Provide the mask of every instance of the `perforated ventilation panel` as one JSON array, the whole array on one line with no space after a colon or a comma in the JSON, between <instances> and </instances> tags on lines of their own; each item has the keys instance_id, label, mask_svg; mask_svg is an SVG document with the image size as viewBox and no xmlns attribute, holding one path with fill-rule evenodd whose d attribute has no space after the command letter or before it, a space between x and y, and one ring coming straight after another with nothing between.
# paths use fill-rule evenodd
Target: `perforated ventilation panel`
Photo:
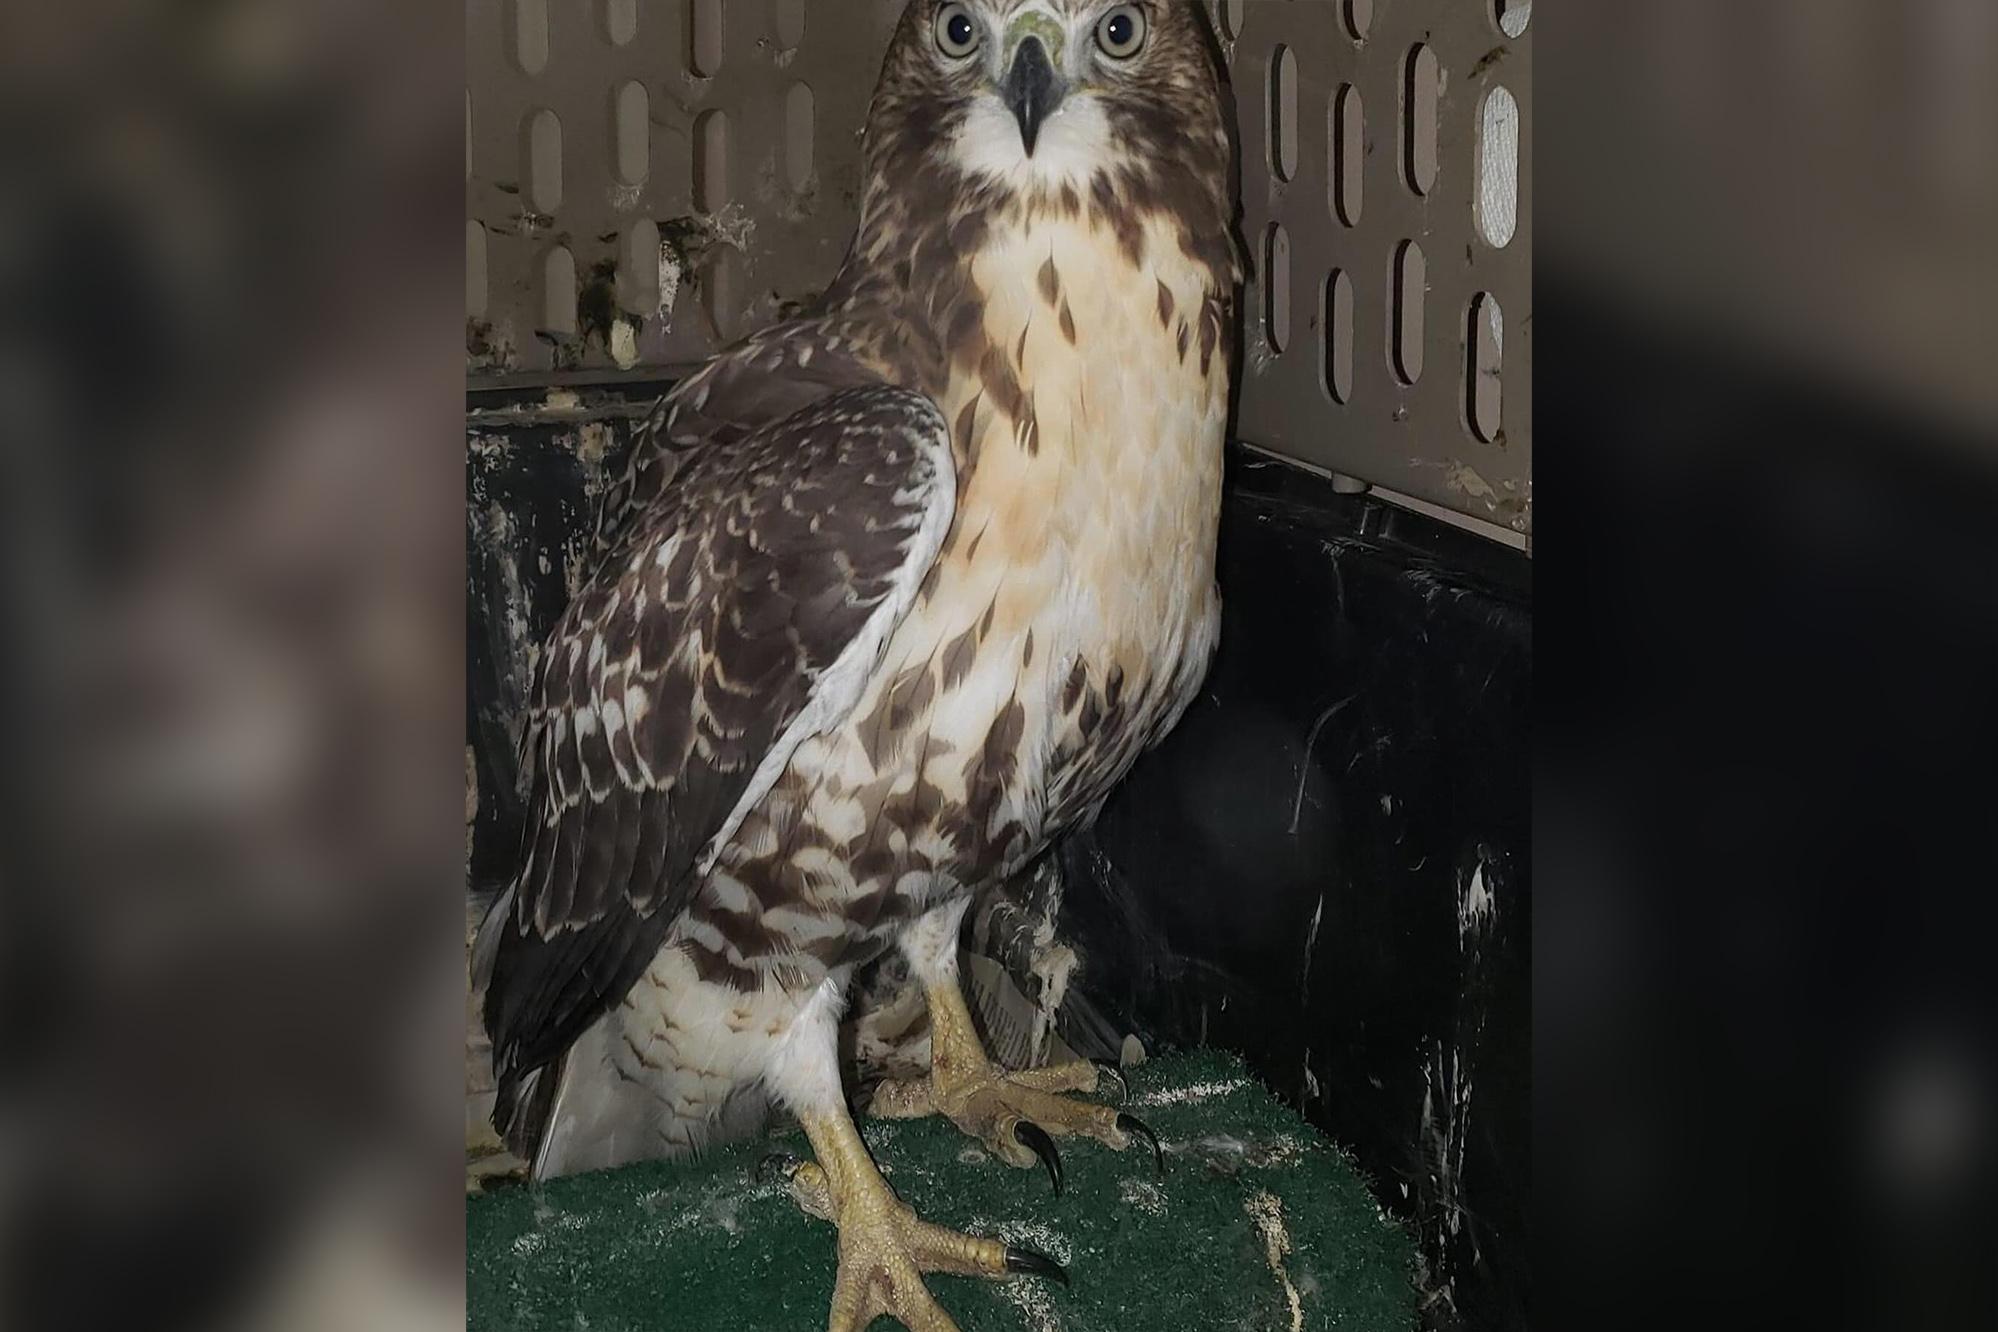
<instances>
[{"instance_id":1,"label":"perforated ventilation panel","mask_svg":"<svg viewBox=\"0 0 1998 1332\"><path fill-rule=\"evenodd\" d=\"M1252 276L1244 295L1245 351L1238 434L1261 447L1527 534L1531 523L1531 0L1212 0L1237 95L1242 149L1243 226Z\"/></svg>"},{"instance_id":2,"label":"perforated ventilation panel","mask_svg":"<svg viewBox=\"0 0 1998 1332\"><path fill-rule=\"evenodd\" d=\"M553 372L640 372L693 362L816 295L835 272L857 222L859 133L901 0L467 0L467 357L473 384L549 378Z\"/></svg>"},{"instance_id":3,"label":"perforated ventilation panel","mask_svg":"<svg viewBox=\"0 0 1998 1332\"><path fill-rule=\"evenodd\" d=\"M1239 98L1245 239L1251 253L1239 435L1261 447L1526 533L1531 521L1531 0L1209 0ZM901 0L467 0L467 358L474 383L644 373L696 361L817 294L835 272L857 221L860 128Z\"/></svg>"}]
</instances>

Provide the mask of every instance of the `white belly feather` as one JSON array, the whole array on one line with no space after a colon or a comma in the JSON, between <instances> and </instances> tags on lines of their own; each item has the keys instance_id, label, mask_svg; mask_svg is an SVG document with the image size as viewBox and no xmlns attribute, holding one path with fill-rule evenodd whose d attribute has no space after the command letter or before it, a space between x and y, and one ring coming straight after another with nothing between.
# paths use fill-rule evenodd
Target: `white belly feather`
<instances>
[{"instance_id":1,"label":"white belly feather","mask_svg":"<svg viewBox=\"0 0 1998 1332\"><path fill-rule=\"evenodd\" d=\"M1060 695L1078 659L1100 683L1114 666L1132 686L1171 675L1184 657L1210 653L1219 618L1213 578L1228 391L1225 354L1202 371L1200 323L1209 301L1206 272L1184 255L1169 227L1152 227L1143 265L1134 269L1108 230L1044 218L1031 228L1000 232L973 262L973 279L985 295L984 330L989 343L1013 359L1030 404L1036 448L1026 448L1022 423L993 408L977 372L959 374L940 404L948 421L973 423L973 438L955 441L970 470L933 596L915 609L891 643L883 678L939 652L993 608L973 672L939 699L929 730L949 747L926 776L949 795L961 786L962 754L980 743L1001 709L1016 697L1026 706L1026 762L1045 763L1055 746ZM1038 772L1020 783L1023 799L1033 800L1048 784ZM1052 266L1056 296L1050 301L1044 274Z\"/></svg>"}]
</instances>

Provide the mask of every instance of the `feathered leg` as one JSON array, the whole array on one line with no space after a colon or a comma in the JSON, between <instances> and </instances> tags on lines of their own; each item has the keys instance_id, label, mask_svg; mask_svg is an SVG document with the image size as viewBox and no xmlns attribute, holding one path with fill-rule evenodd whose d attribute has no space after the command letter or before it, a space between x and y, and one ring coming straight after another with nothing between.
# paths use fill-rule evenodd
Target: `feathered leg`
<instances>
[{"instance_id":1,"label":"feathered leg","mask_svg":"<svg viewBox=\"0 0 1998 1332\"><path fill-rule=\"evenodd\" d=\"M811 1142L817 1162L797 1164L791 1171L791 1189L804 1211L837 1224L839 1261L828 1324L829 1332L860 1332L884 1315L898 1319L912 1332L959 1332L956 1324L928 1292L921 1275L930 1272L999 1277L1026 1272L1067 1279L1051 1257L992 1239L969 1236L924 1222L894 1194L875 1166L847 1111L838 1074L836 1036L841 986L829 979L814 993L780 1041L768 1080L780 1098L796 1112Z\"/></svg>"},{"instance_id":2,"label":"feathered leg","mask_svg":"<svg viewBox=\"0 0 1998 1332\"><path fill-rule=\"evenodd\" d=\"M869 1113L885 1118L909 1118L941 1113L1007 1163L1026 1168L1041 1162L1060 1192L1063 1174L1053 1136L1090 1136L1121 1152L1137 1136L1149 1141L1159 1170L1164 1162L1155 1134L1137 1118L1114 1107L1063 1098L1061 1092L1093 1093L1102 1071L1087 1060L1013 1073L993 1065L980 1043L960 983L957 956L958 929L967 902L963 900L927 913L905 933L900 943L928 997L932 1035L932 1068L927 1078L885 1083L876 1089Z\"/></svg>"}]
</instances>

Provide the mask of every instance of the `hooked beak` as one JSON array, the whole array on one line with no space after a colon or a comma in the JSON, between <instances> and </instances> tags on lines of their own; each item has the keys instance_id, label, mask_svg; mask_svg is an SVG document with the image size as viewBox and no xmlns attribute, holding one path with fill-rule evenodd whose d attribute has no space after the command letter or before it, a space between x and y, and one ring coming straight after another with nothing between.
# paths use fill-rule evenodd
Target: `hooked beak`
<instances>
[{"instance_id":1,"label":"hooked beak","mask_svg":"<svg viewBox=\"0 0 1998 1332\"><path fill-rule=\"evenodd\" d=\"M1011 65L1001 89L1005 102L1016 118L1026 153L1029 157L1033 155L1041 125L1060 103L1064 95L1064 90L1041 40L1029 34L1018 42Z\"/></svg>"}]
</instances>

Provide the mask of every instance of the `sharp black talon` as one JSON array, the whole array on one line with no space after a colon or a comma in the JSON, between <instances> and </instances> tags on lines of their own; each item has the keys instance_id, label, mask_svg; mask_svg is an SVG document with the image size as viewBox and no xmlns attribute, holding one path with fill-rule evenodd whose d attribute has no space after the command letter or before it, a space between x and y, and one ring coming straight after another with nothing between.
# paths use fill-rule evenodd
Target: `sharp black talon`
<instances>
[{"instance_id":1,"label":"sharp black talon","mask_svg":"<svg viewBox=\"0 0 1998 1332\"><path fill-rule=\"evenodd\" d=\"M1092 1061L1101 1075L1113 1078L1117 1084L1116 1104L1122 1105L1128 1098L1128 1083L1120 1067L1111 1061L1098 1059Z\"/></svg>"},{"instance_id":2,"label":"sharp black talon","mask_svg":"<svg viewBox=\"0 0 1998 1332\"><path fill-rule=\"evenodd\" d=\"M1154 1153L1157 1173L1161 1179L1165 1173L1165 1159L1157 1136L1147 1125L1133 1115L1120 1112L1116 1121L1116 1128L1128 1134L1134 1134L1144 1137L1149 1143Z\"/></svg>"},{"instance_id":3,"label":"sharp black talon","mask_svg":"<svg viewBox=\"0 0 1998 1332\"><path fill-rule=\"evenodd\" d=\"M1066 1287L1070 1285L1070 1279L1065 1269L1051 1257L1036 1250L1008 1245L1005 1251L1005 1264L1009 1272L1047 1277Z\"/></svg>"},{"instance_id":4,"label":"sharp black talon","mask_svg":"<svg viewBox=\"0 0 1998 1332\"><path fill-rule=\"evenodd\" d=\"M764 1182L766 1169L774 1162L781 1163L782 1172L787 1180L805 1163L793 1154L779 1152L767 1154L760 1159L753 1173L753 1177L756 1183L760 1184Z\"/></svg>"},{"instance_id":5,"label":"sharp black talon","mask_svg":"<svg viewBox=\"0 0 1998 1332\"><path fill-rule=\"evenodd\" d=\"M1052 1138L1042 1127L1029 1121L1021 1120L1015 1124L1014 1137L1022 1145L1032 1150L1045 1166L1050 1177L1055 1195L1059 1196L1063 1189L1063 1170L1060 1156Z\"/></svg>"}]
</instances>

